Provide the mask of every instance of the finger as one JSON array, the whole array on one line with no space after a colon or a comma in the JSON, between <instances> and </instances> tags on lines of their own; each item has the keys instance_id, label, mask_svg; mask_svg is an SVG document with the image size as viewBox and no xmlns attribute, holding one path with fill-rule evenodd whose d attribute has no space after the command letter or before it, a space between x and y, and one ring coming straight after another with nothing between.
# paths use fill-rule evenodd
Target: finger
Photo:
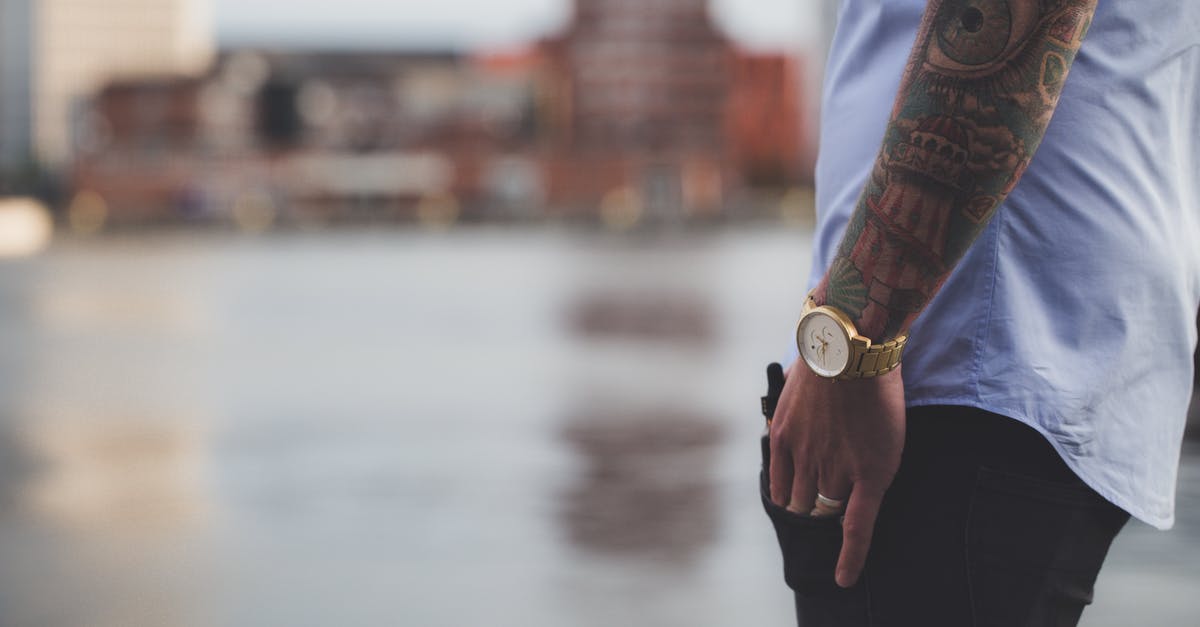
<instances>
[{"instance_id":1,"label":"finger","mask_svg":"<svg viewBox=\"0 0 1200 627\"><path fill-rule=\"evenodd\" d=\"M809 514L814 517L820 517L837 516L843 513L851 491L851 482L839 473L829 471L820 473L817 483L817 492L814 496L815 505ZM842 502L840 506L835 506L818 501L818 496Z\"/></svg>"},{"instance_id":2,"label":"finger","mask_svg":"<svg viewBox=\"0 0 1200 627\"><path fill-rule=\"evenodd\" d=\"M787 505L792 483L793 466L790 452L779 443L781 439L773 435L770 439L770 462L768 475L771 501L782 507Z\"/></svg>"},{"instance_id":3,"label":"finger","mask_svg":"<svg viewBox=\"0 0 1200 627\"><path fill-rule=\"evenodd\" d=\"M872 539L875 523L883 497L884 490L867 483L858 483L852 488L843 522L843 544L836 572L836 580L839 586L846 588L853 586L858 580L864 567Z\"/></svg>"},{"instance_id":4,"label":"finger","mask_svg":"<svg viewBox=\"0 0 1200 627\"><path fill-rule=\"evenodd\" d=\"M816 496L817 475L802 465L797 464L794 470L792 489L787 508L792 512L803 515L808 515L813 508Z\"/></svg>"}]
</instances>

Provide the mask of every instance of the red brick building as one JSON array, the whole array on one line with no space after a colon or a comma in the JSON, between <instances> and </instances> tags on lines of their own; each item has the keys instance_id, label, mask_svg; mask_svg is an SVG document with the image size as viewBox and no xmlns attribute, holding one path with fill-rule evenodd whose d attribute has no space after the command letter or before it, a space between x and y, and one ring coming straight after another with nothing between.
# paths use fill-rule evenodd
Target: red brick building
<instances>
[{"instance_id":1,"label":"red brick building","mask_svg":"<svg viewBox=\"0 0 1200 627\"><path fill-rule=\"evenodd\" d=\"M725 122L730 93L732 47L711 21L705 0L673 0L669 2L631 2L624 0L576 0L574 18L564 35L546 44L555 83L552 111L552 143L558 163L552 166L550 198L555 204L578 211L593 208L596 200L623 188L639 200L648 218L671 219L683 213L718 212L732 173L728 167Z\"/></svg>"},{"instance_id":2,"label":"red brick building","mask_svg":"<svg viewBox=\"0 0 1200 627\"><path fill-rule=\"evenodd\" d=\"M813 144L805 114L807 109L801 101L800 86L804 79L799 62L794 58L780 54L742 54L735 55L728 119L728 132L732 159L736 164L745 184L752 186L772 186L810 180L811 154Z\"/></svg>"},{"instance_id":3,"label":"red brick building","mask_svg":"<svg viewBox=\"0 0 1200 627\"><path fill-rule=\"evenodd\" d=\"M545 116L553 152L547 168L551 203L568 211L588 213L616 192L640 204L640 216L654 221L720 215L747 184L778 186L809 180L805 159L807 139L799 88L802 77L796 63L787 56L743 53L717 29L708 11L709 0L672 0L668 2L631 2L627 0L576 0L574 17L564 34L545 43L551 95Z\"/></svg>"}]
</instances>

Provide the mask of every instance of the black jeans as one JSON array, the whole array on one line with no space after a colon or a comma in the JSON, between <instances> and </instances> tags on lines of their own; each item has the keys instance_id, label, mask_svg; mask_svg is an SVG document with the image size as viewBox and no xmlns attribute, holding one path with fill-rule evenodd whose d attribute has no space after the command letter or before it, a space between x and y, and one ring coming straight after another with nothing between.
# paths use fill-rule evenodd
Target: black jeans
<instances>
[{"instance_id":1,"label":"black jeans","mask_svg":"<svg viewBox=\"0 0 1200 627\"><path fill-rule=\"evenodd\" d=\"M883 502L864 574L855 588L839 589L832 578L841 542L840 521L799 516L771 503L767 476L769 444L763 437L763 470L760 485L763 504L775 527L783 555L785 582L794 590L800 627L1063 627L1076 625L1085 606L1091 602L1094 583L1112 541L1130 517L1081 482L1040 434L1015 420L966 407L911 408L901 467Z\"/></svg>"}]
</instances>

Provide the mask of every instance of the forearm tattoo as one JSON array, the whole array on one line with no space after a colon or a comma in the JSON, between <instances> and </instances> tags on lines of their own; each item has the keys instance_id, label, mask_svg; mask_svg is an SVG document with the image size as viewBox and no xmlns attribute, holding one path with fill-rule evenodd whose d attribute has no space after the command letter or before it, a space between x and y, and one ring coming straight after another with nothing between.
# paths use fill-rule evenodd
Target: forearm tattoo
<instances>
[{"instance_id":1,"label":"forearm tattoo","mask_svg":"<svg viewBox=\"0 0 1200 627\"><path fill-rule=\"evenodd\" d=\"M818 303L835 305L854 319L860 333L879 341L905 334L1021 177L1042 140L1068 72L1092 19L1097 0L930 0L894 106L881 151L829 271L814 295Z\"/></svg>"}]
</instances>

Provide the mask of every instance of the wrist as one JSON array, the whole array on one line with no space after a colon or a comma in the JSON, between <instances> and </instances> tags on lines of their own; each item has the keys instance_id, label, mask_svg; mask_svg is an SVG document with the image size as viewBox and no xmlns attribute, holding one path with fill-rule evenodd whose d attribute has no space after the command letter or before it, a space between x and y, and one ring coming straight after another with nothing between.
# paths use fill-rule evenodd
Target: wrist
<instances>
[{"instance_id":1,"label":"wrist","mask_svg":"<svg viewBox=\"0 0 1200 627\"><path fill-rule=\"evenodd\" d=\"M908 337L902 336L884 342L876 343L859 332L853 320L834 304L817 305L815 291L806 300L805 306L796 329L796 341L801 359L812 372L823 378L840 380L872 378L886 374L898 367Z\"/></svg>"}]
</instances>

